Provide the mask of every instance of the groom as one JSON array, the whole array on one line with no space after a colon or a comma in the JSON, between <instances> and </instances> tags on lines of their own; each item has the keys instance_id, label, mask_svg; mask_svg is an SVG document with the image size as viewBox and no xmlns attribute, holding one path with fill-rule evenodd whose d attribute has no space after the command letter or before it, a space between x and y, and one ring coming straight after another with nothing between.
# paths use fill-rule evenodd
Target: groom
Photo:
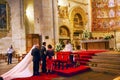
<instances>
[{"instance_id":1,"label":"groom","mask_svg":"<svg viewBox=\"0 0 120 80\"><path fill-rule=\"evenodd\" d=\"M0 76L0 80L3 80L2 76L1 78Z\"/></svg>"},{"instance_id":2,"label":"groom","mask_svg":"<svg viewBox=\"0 0 120 80\"><path fill-rule=\"evenodd\" d=\"M37 44L36 43L35 48L34 47L31 53L31 54L33 57L33 76L35 76L40 75L39 70L39 63L41 58L40 55L39 44Z\"/></svg>"}]
</instances>

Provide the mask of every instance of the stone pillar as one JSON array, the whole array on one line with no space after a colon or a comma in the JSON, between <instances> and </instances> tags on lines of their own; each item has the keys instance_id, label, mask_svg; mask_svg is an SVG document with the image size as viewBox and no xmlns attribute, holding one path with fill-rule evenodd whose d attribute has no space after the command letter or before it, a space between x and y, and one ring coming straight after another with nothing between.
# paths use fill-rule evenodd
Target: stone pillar
<instances>
[{"instance_id":1,"label":"stone pillar","mask_svg":"<svg viewBox=\"0 0 120 80\"><path fill-rule=\"evenodd\" d=\"M57 33L57 29L58 31L57 26L56 22L57 23L56 17L57 11L56 13L57 8L55 4L57 3L57 0L34 0L34 14L35 18L34 16L35 24L35 33L41 34L42 36L42 40L47 42L47 44L51 44L54 45L56 39Z\"/></svg>"},{"instance_id":2,"label":"stone pillar","mask_svg":"<svg viewBox=\"0 0 120 80\"><path fill-rule=\"evenodd\" d=\"M11 23L12 37L12 43L16 51L20 54L21 54L25 53L26 49L26 48L25 39L26 41L25 36L25 29L24 25L23 21L24 23L23 18L24 11L23 8L23 0L11 0L13 1L9 0L8 1L9 5L10 4L11 18L10 25Z\"/></svg>"}]
</instances>

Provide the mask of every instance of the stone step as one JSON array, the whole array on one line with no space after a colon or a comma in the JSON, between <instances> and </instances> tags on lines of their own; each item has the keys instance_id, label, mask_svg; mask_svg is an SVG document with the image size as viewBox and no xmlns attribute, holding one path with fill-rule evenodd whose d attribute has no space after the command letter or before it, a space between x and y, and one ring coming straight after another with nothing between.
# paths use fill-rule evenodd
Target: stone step
<instances>
[{"instance_id":1,"label":"stone step","mask_svg":"<svg viewBox=\"0 0 120 80\"><path fill-rule=\"evenodd\" d=\"M95 55L91 57L93 58L88 60L90 61L88 64L90 68L94 71L100 72L104 72L111 73L120 74L120 52L101 52L103 53L95 54Z\"/></svg>"},{"instance_id":2,"label":"stone step","mask_svg":"<svg viewBox=\"0 0 120 80\"><path fill-rule=\"evenodd\" d=\"M119 65L120 64L120 60L112 60L100 59L89 59L90 62L98 63L102 63L107 64L105 63L110 64L118 64Z\"/></svg>"},{"instance_id":3,"label":"stone step","mask_svg":"<svg viewBox=\"0 0 120 80\"><path fill-rule=\"evenodd\" d=\"M119 56L120 58L120 52L112 52L114 53L110 52L101 52L103 53L96 54L94 55L101 56Z\"/></svg>"},{"instance_id":4,"label":"stone step","mask_svg":"<svg viewBox=\"0 0 120 80\"><path fill-rule=\"evenodd\" d=\"M100 63L102 64L95 63L97 64L90 62L89 65L91 67L96 67L107 68L112 69L116 69L120 70L120 65L116 64L108 64Z\"/></svg>"},{"instance_id":5,"label":"stone step","mask_svg":"<svg viewBox=\"0 0 120 80\"><path fill-rule=\"evenodd\" d=\"M105 56L92 56L92 59L98 59L111 60L120 60L120 57L118 56L107 56L109 57Z\"/></svg>"},{"instance_id":6,"label":"stone step","mask_svg":"<svg viewBox=\"0 0 120 80\"><path fill-rule=\"evenodd\" d=\"M89 67L94 71L99 72L103 72L116 74L120 74L120 70L116 69L103 68L99 67Z\"/></svg>"}]
</instances>

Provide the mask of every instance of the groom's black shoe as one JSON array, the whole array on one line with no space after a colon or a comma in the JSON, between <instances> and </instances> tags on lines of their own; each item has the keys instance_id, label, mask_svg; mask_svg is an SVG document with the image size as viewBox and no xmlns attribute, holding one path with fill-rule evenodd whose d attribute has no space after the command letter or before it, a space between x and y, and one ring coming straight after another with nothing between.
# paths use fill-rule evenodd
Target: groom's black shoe
<instances>
[{"instance_id":1,"label":"groom's black shoe","mask_svg":"<svg viewBox=\"0 0 120 80\"><path fill-rule=\"evenodd\" d=\"M38 72L36 73L34 73L33 76L39 76L41 74Z\"/></svg>"},{"instance_id":2,"label":"groom's black shoe","mask_svg":"<svg viewBox=\"0 0 120 80\"><path fill-rule=\"evenodd\" d=\"M0 76L0 80L3 80L2 76L1 78Z\"/></svg>"}]
</instances>

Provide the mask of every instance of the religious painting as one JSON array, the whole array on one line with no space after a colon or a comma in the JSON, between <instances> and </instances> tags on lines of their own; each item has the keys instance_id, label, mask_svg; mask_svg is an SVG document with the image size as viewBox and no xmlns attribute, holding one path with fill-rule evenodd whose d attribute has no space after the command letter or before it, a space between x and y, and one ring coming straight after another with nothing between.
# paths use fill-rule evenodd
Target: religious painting
<instances>
[{"instance_id":1,"label":"religious painting","mask_svg":"<svg viewBox=\"0 0 120 80\"><path fill-rule=\"evenodd\" d=\"M115 5L115 1L113 0L109 0L108 5L108 7L114 7Z\"/></svg>"},{"instance_id":2,"label":"religious painting","mask_svg":"<svg viewBox=\"0 0 120 80\"><path fill-rule=\"evenodd\" d=\"M0 29L3 29L7 28L7 15L6 8L6 4L0 4Z\"/></svg>"}]
</instances>

